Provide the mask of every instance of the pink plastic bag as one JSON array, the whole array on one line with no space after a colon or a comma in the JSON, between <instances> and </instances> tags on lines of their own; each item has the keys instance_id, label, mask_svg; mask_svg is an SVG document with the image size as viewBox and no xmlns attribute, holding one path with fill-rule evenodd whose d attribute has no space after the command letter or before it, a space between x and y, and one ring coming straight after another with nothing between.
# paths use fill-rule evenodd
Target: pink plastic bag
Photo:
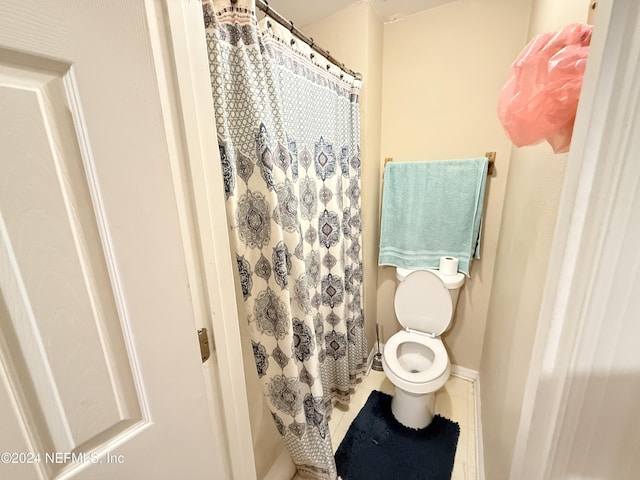
<instances>
[{"instance_id":1,"label":"pink plastic bag","mask_svg":"<svg viewBox=\"0 0 640 480\"><path fill-rule=\"evenodd\" d=\"M580 24L570 24L557 33L544 33L533 38L520 54L510 68L507 78L500 95L498 105L498 116L512 142L517 146L533 145L547 139L555 153L568 152L591 38L592 26Z\"/></svg>"}]
</instances>

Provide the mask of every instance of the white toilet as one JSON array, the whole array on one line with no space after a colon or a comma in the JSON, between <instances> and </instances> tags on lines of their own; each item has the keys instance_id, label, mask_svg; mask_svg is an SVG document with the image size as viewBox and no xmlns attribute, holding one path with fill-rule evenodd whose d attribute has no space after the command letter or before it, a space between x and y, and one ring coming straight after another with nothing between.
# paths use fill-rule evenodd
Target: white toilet
<instances>
[{"instance_id":1,"label":"white toilet","mask_svg":"<svg viewBox=\"0 0 640 480\"><path fill-rule=\"evenodd\" d=\"M460 289L464 283L465 278L463 274L445 275L437 270L409 270L396 268L396 276L400 282L395 293L394 306L397 317L404 329L389 338L384 347L382 362L386 375L395 386L395 393L391 406L394 417L403 425L418 429L426 427L431 423L434 413L435 392L444 385L450 375L450 361L440 335L449 328L457 302Z\"/></svg>"}]
</instances>

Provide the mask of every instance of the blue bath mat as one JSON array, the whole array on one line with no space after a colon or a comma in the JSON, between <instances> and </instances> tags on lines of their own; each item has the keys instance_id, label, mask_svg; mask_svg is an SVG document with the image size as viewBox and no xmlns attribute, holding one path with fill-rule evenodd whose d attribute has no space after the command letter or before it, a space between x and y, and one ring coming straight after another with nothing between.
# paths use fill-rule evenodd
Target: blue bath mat
<instances>
[{"instance_id":1,"label":"blue bath mat","mask_svg":"<svg viewBox=\"0 0 640 480\"><path fill-rule=\"evenodd\" d=\"M353 422L335 454L338 474L345 480L389 480L393 479L414 480L450 480L460 429L458 424L438 415L434 416L433 422L426 428L417 430L405 427L394 418L391 409L391 396L374 390Z\"/></svg>"}]
</instances>

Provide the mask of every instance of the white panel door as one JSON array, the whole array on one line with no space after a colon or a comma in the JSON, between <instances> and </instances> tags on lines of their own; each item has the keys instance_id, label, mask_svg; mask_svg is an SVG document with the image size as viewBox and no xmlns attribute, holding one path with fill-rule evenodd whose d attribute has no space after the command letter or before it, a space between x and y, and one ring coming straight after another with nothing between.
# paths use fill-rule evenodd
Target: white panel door
<instances>
[{"instance_id":1,"label":"white panel door","mask_svg":"<svg viewBox=\"0 0 640 480\"><path fill-rule=\"evenodd\" d=\"M196 329L168 145L152 48L148 12L144 1L3 0L0 6L0 479L187 479L228 478L222 434L211 419L196 335Z\"/></svg>"}]
</instances>

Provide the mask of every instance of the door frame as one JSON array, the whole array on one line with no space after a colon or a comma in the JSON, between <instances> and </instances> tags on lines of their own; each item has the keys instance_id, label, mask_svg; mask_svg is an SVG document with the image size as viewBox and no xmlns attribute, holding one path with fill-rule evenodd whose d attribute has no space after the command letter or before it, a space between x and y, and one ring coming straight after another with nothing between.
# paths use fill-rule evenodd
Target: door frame
<instances>
[{"instance_id":1,"label":"door frame","mask_svg":"<svg viewBox=\"0 0 640 480\"><path fill-rule=\"evenodd\" d=\"M171 157L171 163L183 237L193 304L199 328L207 328L212 349L212 358L202 366L211 402L210 420L218 427L224 426L226 444L217 447L224 449L232 479L255 480L256 474L238 316L222 178L222 171L216 132L201 2L197 0L145 0L154 48L154 55Z\"/></svg>"},{"instance_id":2,"label":"door frame","mask_svg":"<svg viewBox=\"0 0 640 480\"><path fill-rule=\"evenodd\" d=\"M606 355L598 355L599 341L605 335L613 335L635 319L625 315L626 302L635 294L630 288L632 268L614 270L615 262L608 263L607 259L625 258L629 266L640 260L640 251L621 250L623 232L640 230L640 220L624 211L625 198L629 196L629 175L640 181L636 165L640 149L631 126L637 122L640 87L640 9L634 0L606 0L598 3L593 39L572 140L536 334L522 408L510 478L553 478L553 472L564 471L571 446L559 440L561 436L579 444L590 439L575 438L580 424L588 419L580 418L579 412L594 399L584 396L589 379L596 375L615 375ZM597 369L593 359L601 362Z\"/></svg>"}]
</instances>

